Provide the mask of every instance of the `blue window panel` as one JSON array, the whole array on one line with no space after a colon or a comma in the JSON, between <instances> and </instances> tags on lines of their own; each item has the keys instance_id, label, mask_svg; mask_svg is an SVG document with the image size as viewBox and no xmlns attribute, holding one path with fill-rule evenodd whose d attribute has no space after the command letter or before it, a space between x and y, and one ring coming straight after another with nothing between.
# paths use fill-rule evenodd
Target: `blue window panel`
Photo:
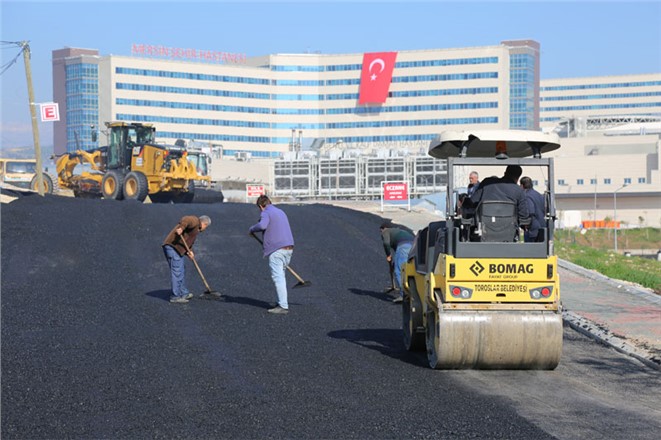
<instances>
[{"instance_id":1,"label":"blue window panel","mask_svg":"<svg viewBox=\"0 0 661 440\"><path fill-rule=\"evenodd\" d=\"M324 85L324 80L273 80L273 84L277 86L313 86L318 87Z\"/></svg>"},{"instance_id":2,"label":"blue window panel","mask_svg":"<svg viewBox=\"0 0 661 440\"><path fill-rule=\"evenodd\" d=\"M120 114L116 114L119 120L138 122L166 123L173 124L184 124L209 126L230 127L261 128L271 128L271 124L266 122L244 121L210 119L196 118L158 116L150 116L130 114Z\"/></svg>"},{"instance_id":3,"label":"blue window panel","mask_svg":"<svg viewBox=\"0 0 661 440\"><path fill-rule=\"evenodd\" d=\"M272 95L265 93L242 92L234 91L228 91L208 89L199 89L168 86L160 86L126 83L116 83L115 87L119 90L124 90L143 91L164 93L183 94L187 94L207 96L244 98L257 99L270 99Z\"/></svg>"},{"instance_id":4,"label":"blue window panel","mask_svg":"<svg viewBox=\"0 0 661 440\"><path fill-rule=\"evenodd\" d=\"M639 103L617 104L590 105L578 106L547 107L540 108L540 111L561 111L584 110L595 110L608 109L631 108L658 107L661 107L661 102L651 102L647 103Z\"/></svg>"},{"instance_id":5,"label":"blue window panel","mask_svg":"<svg viewBox=\"0 0 661 440\"><path fill-rule=\"evenodd\" d=\"M312 94L275 94L271 96L275 100L283 100L304 101L324 101L324 95Z\"/></svg>"},{"instance_id":6,"label":"blue window panel","mask_svg":"<svg viewBox=\"0 0 661 440\"><path fill-rule=\"evenodd\" d=\"M202 74L183 72L163 71L159 70L116 67L114 72L117 74L124 74L138 76L172 78L218 82L251 84L266 85L270 85L270 80L261 78L257 78L233 76L222 75Z\"/></svg>"},{"instance_id":7,"label":"blue window panel","mask_svg":"<svg viewBox=\"0 0 661 440\"><path fill-rule=\"evenodd\" d=\"M194 139L200 141L210 141L241 142L270 143L270 138L262 136L227 135L203 133L181 132L176 132L158 131L158 138L183 139Z\"/></svg>"},{"instance_id":8,"label":"blue window panel","mask_svg":"<svg viewBox=\"0 0 661 440\"><path fill-rule=\"evenodd\" d=\"M325 71L324 66L307 66L285 65L273 65L269 68L273 71L292 72L321 72Z\"/></svg>"},{"instance_id":9,"label":"blue window panel","mask_svg":"<svg viewBox=\"0 0 661 440\"><path fill-rule=\"evenodd\" d=\"M498 64L498 57L475 57L473 58L445 59L435 60L408 61L406 62L396 62L395 68L437 67L443 66L464 65L491 64ZM339 71L358 71L362 70L362 64L347 64L345 65L309 66L281 65L277 65L271 66L271 70L275 71L294 72L298 71L303 72L322 72L326 71L330 72Z\"/></svg>"},{"instance_id":10,"label":"blue window panel","mask_svg":"<svg viewBox=\"0 0 661 440\"><path fill-rule=\"evenodd\" d=\"M282 153L277 151L265 151L247 150L227 149L223 149L223 154L226 156L233 156L237 153L250 153L252 157L263 158L276 158L281 157Z\"/></svg>"},{"instance_id":11,"label":"blue window panel","mask_svg":"<svg viewBox=\"0 0 661 440\"><path fill-rule=\"evenodd\" d=\"M596 99L610 99L631 98L661 96L661 91L656 92L627 93L615 94L588 95L566 96L542 97L540 101L554 101L573 100Z\"/></svg>"},{"instance_id":12,"label":"blue window panel","mask_svg":"<svg viewBox=\"0 0 661 440\"><path fill-rule=\"evenodd\" d=\"M270 114L272 109L265 107L230 106L226 105L204 104L198 103L176 102L165 101L143 100L128 99L122 98L116 98L116 104L121 105L144 107L154 107L180 109L193 110L244 113Z\"/></svg>"},{"instance_id":13,"label":"blue window panel","mask_svg":"<svg viewBox=\"0 0 661 440\"><path fill-rule=\"evenodd\" d=\"M642 183L642 184L646 183L646 178L644 177L639 177L638 179L638 183Z\"/></svg>"},{"instance_id":14,"label":"blue window panel","mask_svg":"<svg viewBox=\"0 0 661 440\"><path fill-rule=\"evenodd\" d=\"M604 184L611 184L611 178L604 178L603 180Z\"/></svg>"},{"instance_id":15,"label":"blue window panel","mask_svg":"<svg viewBox=\"0 0 661 440\"><path fill-rule=\"evenodd\" d=\"M541 87L540 90L543 91L552 91L575 90L600 89L605 88L616 88L637 87L656 86L661 85L661 81L643 81L639 82L610 83L606 84L592 84L576 85L554 86Z\"/></svg>"}]
</instances>

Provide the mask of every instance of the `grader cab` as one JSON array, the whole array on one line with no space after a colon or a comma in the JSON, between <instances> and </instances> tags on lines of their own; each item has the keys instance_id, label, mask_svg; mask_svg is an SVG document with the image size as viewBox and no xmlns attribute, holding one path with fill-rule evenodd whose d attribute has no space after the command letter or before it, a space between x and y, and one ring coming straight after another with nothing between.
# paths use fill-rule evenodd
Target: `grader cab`
<instances>
[{"instance_id":1,"label":"grader cab","mask_svg":"<svg viewBox=\"0 0 661 440\"><path fill-rule=\"evenodd\" d=\"M193 201L196 180L210 180L209 177L198 175L194 165L187 160L185 150L171 150L155 143L155 128L150 124L114 122L105 124L108 130L108 146L89 151L79 150L73 153L67 153L59 157L56 164L60 186L72 189L76 197L102 197L115 200L128 199L144 201L148 195L152 202L189 202ZM82 165L83 171L76 174L75 170L78 165Z\"/></svg>"},{"instance_id":2,"label":"grader cab","mask_svg":"<svg viewBox=\"0 0 661 440\"><path fill-rule=\"evenodd\" d=\"M552 158L541 158L543 153L559 148L558 136L529 131L498 130L476 132L444 132L430 144L429 155L448 161L448 176L446 220L432 223L418 233L402 275L404 287L403 318L404 343L409 351L426 350L430 367L440 369L553 369L559 364L562 348L562 322L557 260L553 251L553 231L555 216ZM538 242L523 242L519 237L516 207L504 200L484 200L472 211L458 209L461 191L467 184L469 171L477 171L484 178L492 173L501 175L507 165L521 165L524 174L537 181L537 189L544 194L544 222Z\"/></svg>"}]
</instances>

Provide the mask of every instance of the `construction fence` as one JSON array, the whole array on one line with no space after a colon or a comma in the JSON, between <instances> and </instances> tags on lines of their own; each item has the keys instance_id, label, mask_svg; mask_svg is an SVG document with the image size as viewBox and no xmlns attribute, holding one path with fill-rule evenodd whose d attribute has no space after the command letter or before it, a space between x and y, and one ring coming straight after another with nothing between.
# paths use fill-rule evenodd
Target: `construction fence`
<instances>
[{"instance_id":1,"label":"construction fence","mask_svg":"<svg viewBox=\"0 0 661 440\"><path fill-rule=\"evenodd\" d=\"M290 154L281 159L274 161L273 178L273 195L280 197L313 198L373 198L380 197L382 189L382 182L391 181L403 181L409 183L411 197L443 191L447 183L447 161L421 155L387 156L339 155L335 157L303 156L299 154Z\"/></svg>"}]
</instances>

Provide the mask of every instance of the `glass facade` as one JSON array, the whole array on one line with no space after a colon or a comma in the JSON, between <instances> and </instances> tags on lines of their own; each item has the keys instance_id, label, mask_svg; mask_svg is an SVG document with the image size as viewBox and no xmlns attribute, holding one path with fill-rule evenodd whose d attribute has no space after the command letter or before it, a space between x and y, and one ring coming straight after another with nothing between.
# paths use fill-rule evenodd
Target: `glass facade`
<instances>
[{"instance_id":1,"label":"glass facade","mask_svg":"<svg viewBox=\"0 0 661 440\"><path fill-rule=\"evenodd\" d=\"M535 70L536 58L533 54L512 54L510 57L510 128L531 130L535 130L535 100L536 74Z\"/></svg>"},{"instance_id":2,"label":"glass facade","mask_svg":"<svg viewBox=\"0 0 661 440\"><path fill-rule=\"evenodd\" d=\"M91 125L99 126L99 99L98 68L97 64L81 63L66 65L65 70L66 80L65 84L66 94L66 113L67 151L74 151L78 149L88 150L96 147L91 138Z\"/></svg>"},{"instance_id":3,"label":"glass facade","mask_svg":"<svg viewBox=\"0 0 661 440\"><path fill-rule=\"evenodd\" d=\"M166 62L154 59L102 56L93 50L69 48L57 51L66 66L67 149L92 148L90 126L108 121L147 122L156 124L158 140L169 144L171 139L189 139L226 142L225 151L246 151L258 158L281 154L292 141L288 133L291 129L305 130L308 138L359 143L358 148L366 148L368 143L390 143L390 148L421 147L446 127L461 130L463 125L484 128L506 128L508 84L501 81L510 68L513 84L527 86L535 77L530 78L524 64L508 66L510 56L502 45L482 49L401 51L395 65L386 104L358 105L363 55L274 55L245 66L200 66L193 62ZM524 124L532 124L525 98L512 107L522 115ZM99 68L106 83L99 87ZM99 101L99 89L105 93ZM317 65L300 65L302 61Z\"/></svg>"}]
</instances>

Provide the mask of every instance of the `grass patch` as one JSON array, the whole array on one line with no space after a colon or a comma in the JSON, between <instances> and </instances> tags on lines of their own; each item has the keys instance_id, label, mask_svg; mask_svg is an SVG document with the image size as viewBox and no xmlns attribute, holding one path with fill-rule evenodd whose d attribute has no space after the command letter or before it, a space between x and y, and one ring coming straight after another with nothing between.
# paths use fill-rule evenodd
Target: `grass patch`
<instances>
[{"instance_id":1,"label":"grass patch","mask_svg":"<svg viewBox=\"0 0 661 440\"><path fill-rule=\"evenodd\" d=\"M575 230L557 230L555 237L555 250L558 257L589 269L595 270L604 275L613 278L636 283L661 293L661 262L656 260L656 253L661 247L661 230L654 228L643 228L635 230L618 231L618 254L612 250L614 246L614 234L612 230L590 230L584 235ZM622 255L625 250L632 250L636 253L641 253L653 256L653 258L644 258L637 256L626 257Z\"/></svg>"}]
</instances>

